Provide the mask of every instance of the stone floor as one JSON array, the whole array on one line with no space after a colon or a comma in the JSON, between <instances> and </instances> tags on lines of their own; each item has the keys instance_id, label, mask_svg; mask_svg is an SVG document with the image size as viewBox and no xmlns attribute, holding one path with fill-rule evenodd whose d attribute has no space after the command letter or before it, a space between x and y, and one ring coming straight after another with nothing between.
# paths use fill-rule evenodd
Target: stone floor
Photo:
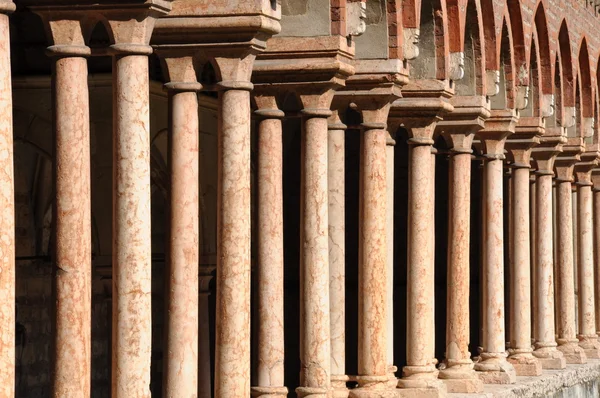
<instances>
[{"instance_id":1,"label":"stone floor","mask_svg":"<svg viewBox=\"0 0 600 398\"><path fill-rule=\"evenodd\" d=\"M539 397L560 398L595 398L600 397L600 360L588 360L588 363L584 365L568 365L566 369L561 371L545 370L542 376L536 377L517 377L517 383L512 385L486 385L484 394L448 394L449 398L535 398Z\"/></svg>"}]
</instances>

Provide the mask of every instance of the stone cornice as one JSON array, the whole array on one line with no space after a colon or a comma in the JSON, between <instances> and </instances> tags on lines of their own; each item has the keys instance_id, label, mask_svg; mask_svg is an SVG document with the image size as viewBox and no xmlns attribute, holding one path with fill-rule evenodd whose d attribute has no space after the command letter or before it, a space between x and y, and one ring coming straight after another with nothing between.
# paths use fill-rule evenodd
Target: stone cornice
<instances>
[{"instance_id":1,"label":"stone cornice","mask_svg":"<svg viewBox=\"0 0 600 398\"><path fill-rule=\"evenodd\" d=\"M267 50L258 55L253 67L252 82L256 85L267 85L277 88L293 89L308 84L323 84L338 87L344 86L347 78L355 73L352 64L352 59L354 55L354 47L348 44L346 38L339 36L322 36L309 38L287 37L275 37L269 40Z\"/></svg>"},{"instance_id":2,"label":"stone cornice","mask_svg":"<svg viewBox=\"0 0 600 398\"><path fill-rule=\"evenodd\" d=\"M445 115L443 119L436 124L436 134L472 134L482 129L486 120L491 116L489 104L484 96L453 96L449 101L453 108L453 110Z\"/></svg>"}]
</instances>

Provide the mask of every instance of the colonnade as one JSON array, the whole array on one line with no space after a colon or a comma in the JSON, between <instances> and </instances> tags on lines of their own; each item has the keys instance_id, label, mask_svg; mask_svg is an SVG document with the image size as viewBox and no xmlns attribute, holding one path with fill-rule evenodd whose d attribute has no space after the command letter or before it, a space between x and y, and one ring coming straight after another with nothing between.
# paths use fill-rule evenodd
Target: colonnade
<instances>
[{"instance_id":1,"label":"colonnade","mask_svg":"<svg viewBox=\"0 0 600 398\"><path fill-rule=\"evenodd\" d=\"M424 114L419 91L406 88L406 97L398 99L408 80L379 85L376 94L350 78L351 71L342 64L332 78L312 81L313 85L278 85L267 80L278 66L259 59L255 48L229 49L225 57L218 50L149 43L155 17L167 12L158 7L129 19L104 15L115 41L104 51L113 58L113 282L112 393L114 397L149 397L151 340L151 260L148 57L154 50L164 63L169 101L169 166L170 170L167 308L164 393L168 397L209 396L210 371L199 357L209 355L204 334L207 275L199 275L198 91L218 91L218 243L214 376L214 397L285 397L289 393L285 381L282 139L284 114L277 97L287 91L298 95L302 122L300 240L300 386L295 390L299 397L338 397L443 396L448 392L481 392L484 383L511 384L518 375L540 376L542 369L564 369L567 363L584 363L587 358L600 358L600 297L599 293L600 189L598 151L581 143L571 147L564 137L511 142L519 120L517 111L477 108L468 127L453 120L449 100ZM39 8L52 42L55 152L55 295L53 390L55 396L90 396L91 268L89 110L86 58L94 53L85 43L84 27L75 12L72 19ZM0 277L0 388L3 396L14 396L14 226L10 70L7 12L15 7L0 1L0 168L3 172L0 209L2 263ZM345 300L345 126L342 115L350 103L360 114L359 308L347 308ZM393 327L394 223L394 195L408 195L407 310L407 341L397 341ZM434 265L435 247L434 208L436 178L449 178L448 302L435 304ZM471 264L469 255L471 218L471 160L475 137L483 164L482 263ZM409 132L409 183L407 193L393 186L395 132L390 128L401 123ZM251 221L257 222L257 319L257 368L250 368ZM469 294L481 294L483 306L481 353L474 363L469 350ZM345 311L358 311L358 375L346 374ZM447 305L445 358L434 358L435 307ZM251 220L251 117L257 119L257 183L256 220ZM450 176L436 176L434 138L441 134L450 146ZM216 85L205 88L198 78L198 54L210 59L218 72ZM393 344L407 344L406 365L397 379ZM484 282L480 293L469 287L470 267L481 267ZM505 246L509 245L510 296L504 297ZM577 231L573 231L571 191L577 192ZM510 198L504 198L503 183L505 169L510 169ZM577 269L579 324L575 325L575 265ZM504 225L505 200L510 208L510 224ZM557 213L552 213L553 184L557 193ZM554 240L553 217L557 217L558 239ZM510 329L505 331L505 312L510 312ZM349 379L358 384L349 390Z\"/></svg>"}]
</instances>

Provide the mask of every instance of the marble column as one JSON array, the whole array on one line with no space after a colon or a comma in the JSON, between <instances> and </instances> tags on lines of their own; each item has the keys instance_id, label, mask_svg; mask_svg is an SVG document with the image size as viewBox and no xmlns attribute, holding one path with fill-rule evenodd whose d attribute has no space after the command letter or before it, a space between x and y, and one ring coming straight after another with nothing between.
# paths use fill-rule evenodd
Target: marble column
<instances>
[{"instance_id":1,"label":"marble column","mask_svg":"<svg viewBox=\"0 0 600 398\"><path fill-rule=\"evenodd\" d=\"M199 295L198 316L199 316L198 325L198 398L212 398L211 389L212 385L211 374L211 365L210 336L211 327L209 313L210 308L209 301L210 291L210 283L213 277L213 273L216 267L201 265L199 273Z\"/></svg>"},{"instance_id":2,"label":"marble column","mask_svg":"<svg viewBox=\"0 0 600 398\"><path fill-rule=\"evenodd\" d=\"M346 374L345 367L346 358L345 353L345 346L346 342L345 335L345 131L347 127L341 121L338 111L334 111L328 125L329 130L328 137L328 174L329 244L330 300L331 356L331 382L335 398L343 398L348 396L348 390L346 384L349 378Z\"/></svg>"},{"instance_id":3,"label":"marble column","mask_svg":"<svg viewBox=\"0 0 600 398\"><path fill-rule=\"evenodd\" d=\"M2 233L0 237L0 251L2 255L0 281L0 327L1 331L0 336L0 395L10 397L14 395L15 389L15 276L14 197L13 148L12 115L12 100L10 56L9 19L7 14L15 10L15 6L11 1L3 0L0 4L0 150L4 155L0 160L0 170L2 170L2 188L0 192L0 221L2 228Z\"/></svg>"},{"instance_id":4,"label":"marble column","mask_svg":"<svg viewBox=\"0 0 600 398\"><path fill-rule=\"evenodd\" d=\"M250 273L251 268L250 251L250 166L250 91L254 86L247 81L238 81L224 80L219 83L218 134L217 253L215 376L215 398L247 398L250 394ZM223 60L224 65L219 66L224 70L235 69L240 60Z\"/></svg>"},{"instance_id":5,"label":"marble column","mask_svg":"<svg viewBox=\"0 0 600 398\"><path fill-rule=\"evenodd\" d=\"M368 120L364 115L361 136L359 233L359 306L358 311L359 319L358 342L358 388L350 391L351 397L370 397L377 391L386 390L389 386L387 354L386 306L387 286L386 214L386 151L387 127L385 122Z\"/></svg>"},{"instance_id":6,"label":"marble column","mask_svg":"<svg viewBox=\"0 0 600 398\"><path fill-rule=\"evenodd\" d=\"M537 155L536 188L536 232L535 251L536 255L535 274L535 288L536 316L534 316L535 343L534 356L539 359L542 364L543 369L564 369L567 364L562 352L558 351L555 337L554 300L554 276L553 271L554 267L552 189L553 169L554 159L557 153L554 151L544 152L544 156L540 155L545 148L537 148L533 151Z\"/></svg>"},{"instance_id":7,"label":"marble column","mask_svg":"<svg viewBox=\"0 0 600 398\"><path fill-rule=\"evenodd\" d=\"M437 362L433 348L434 331L431 329L434 322L434 285L433 238L434 225L432 223L434 208L431 180L434 174L432 166L433 125L422 128L411 128L411 137L408 142L409 146L408 236L407 315L407 355L402 378L398 380L398 387L405 389L405 396L419 396L413 394L443 394L447 388L437 379L439 372L435 366Z\"/></svg>"},{"instance_id":8,"label":"marble column","mask_svg":"<svg viewBox=\"0 0 600 398\"><path fill-rule=\"evenodd\" d=\"M140 397L150 397L151 333L151 283L150 136L148 55L152 53L152 47L135 44L118 44L111 46L114 52L113 63L113 279L112 393L113 398Z\"/></svg>"},{"instance_id":9,"label":"marble column","mask_svg":"<svg viewBox=\"0 0 600 398\"><path fill-rule=\"evenodd\" d=\"M520 158L514 155L515 161L512 165L511 192L511 231L510 235L511 243L510 247L511 255L511 322L510 335L509 362L513 364L518 376L539 376L542 372L541 363L532 355L531 300L531 276L530 229L530 178L529 156L528 154Z\"/></svg>"},{"instance_id":10,"label":"marble column","mask_svg":"<svg viewBox=\"0 0 600 398\"><path fill-rule=\"evenodd\" d=\"M579 346L576 332L575 307L575 298L573 225L572 186L574 161L569 162L560 158L556 162L556 200L557 252L558 271L557 278L558 305L560 314L557 330L558 349L563 353L567 363L574 364L586 363L587 358L583 349Z\"/></svg>"},{"instance_id":11,"label":"marble column","mask_svg":"<svg viewBox=\"0 0 600 398\"><path fill-rule=\"evenodd\" d=\"M195 81L186 81L182 73L175 73L176 67L167 60L172 82L165 84L169 97L169 114L168 161L170 176L169 206L170 224L167 270L167 293L166 352L164 366L164 396L170 398L179 397L186 398L196 397L198 389L198 307L199 293L198 289L199 257L199 127L197 91L203 87ZM189 65L191 70L191 58L184 59L180 61L182 69Z\"/></svg>"},{"instance_id":12,"label":"marble column","mask_svg":"<svg viewBox=\"0 0 600 398\"><path fill-rule=\"evenodd\" d=\"M469 301L470 287L470 234L471 200L471 158L473 138L473 134L456 134L446 133L444 137L450 146L449 172L448 215L447 294L446 340L445 368L440 373L440 378L444 380L449 392L476 393L483 391L483 383L474 370L474 366L469 349L470 335L470 305Z\"/></svg>"},{"instance_id":13,"label":"marble column","mask_svg":"<svg viewBox=\"0 0 600 398\"><path fill-rule=\"evenodd\" d=\"M331 363L329 273L328 201L328 118L332 113L329 109L333 94L331 92L301 95L302 109L302 131L301 224L300 287L301 320L300 339L301 366L300 385L296 390L298 397L325 398L331 395Z\"/></svg>"},{"instance_id":14,"label":"marble column","mask_svg":"<svg viewBox=\"0 0 600 398\"><path fill-rule=\"evenodd\" d=\"M387 353L388 371L391 385L396 387L397 383L396 373L398 369L394 364L394 193L395 157L395 134L388 132L386 140L386 188L387 192L386 197L386 236L387 288L386 302L387 300L386 313L387 347Z\"/></svg>"},{"instance_id":15,"label":"marble column","mask_svg":"<svg viewBox=\"0 0 600 398\"><path fill-rule=\"evenodd\" d=\"M53 396L66 396L89 397L91 378L91 271L92 265L91 232L90 131L89 113L88 68L86 57L91 51L84 44L76 45L54 45L47 50L54 57L53 78L53 100L55 160L54 166L55 186L55 220L54 224L55 246L54 292L56 301L54 327Z\"/></svg>"},{"instance_id":16,"label":"marble column","mask_svg":"<svg viewBox=\"0 0 600 398\"><path fill-rule=\"evenodd\" d=\"M256 271L257 275L258 327L258 345L257 349L258 365L256 371L257 385L252 387L252 397L287 398L287 389L284 385L284 255L283 237L283 158L282 121L285 113L278 109L275 96L271 95L254 95L258 109L254 113L258 117L257 172L257 260Z\"/></svg>"},{"instance_id":17,"label":"marble column","mask_svg":"<svg viewBox=\"0 0 600 398\"><path fill-rule=\"evenodd\" d=\"M596 321L596 333L600 338L600 170L596 169L592 171L593 193L593 208L594 238L594 253L595 299Z\"/></svg>"},{"instance_id":18,"label":"marble column","mask_svg":"<svg viewBox=\"0 0 600 398\"><path fill-rule=\"evenodd\" d=\"M579 332L578 337L580 346L584 349L587 357L591 359L600 359L600 345L596 331L594 285L594 267L593 214L591 170L579 171L576 164L577 188L577 211L578 253L577 257L578 263L579 322Z\"/></svg>"},{"instance_id":19,"label":"marble column","mask_svg":"<svg viewBox=\"0 0 600 398\"><path fill-rule=\"evenodd\" d=\"M513 384L516 378L514 367L507 362L505 350L504 286L503 207L503 163L504 155L500 153L488 152L485 155L484 170L484 205L485 209L483 281L484 294L483 343L483 351L481 355L481 362L476 364L475 369L480 372L480 376L486 384Z\"/></svg>"}]
</instances>

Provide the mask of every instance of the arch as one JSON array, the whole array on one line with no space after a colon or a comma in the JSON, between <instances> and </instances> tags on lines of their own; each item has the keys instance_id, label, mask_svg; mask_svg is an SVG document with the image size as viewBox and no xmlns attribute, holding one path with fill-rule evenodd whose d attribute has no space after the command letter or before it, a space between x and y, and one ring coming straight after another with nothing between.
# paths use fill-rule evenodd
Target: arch
<instances>
[{"instance_id":1,"label":"arch","mask_svg":"<svg viewBox=\"0 0 600 398\"><path fill-rule=\"evenodd\" d=\"M481 27L481 11L477 6L476 0L468 0L464 16L469 23L464 26L463 38L461 40L465 57L464 68L464 77L456 82L456 95L486 95L485 68L485 41Z\"/></svg>"},{"instance_id":2,"label":"arch","mask_svg":"<svg viewBox=\"0 0 600 398\"><path fill-rule=\"evenodd\" d=\"M553 94L552 68L549 35L545 10L542 1L540 0L537 7L534 19L535 29L535 33L537 37L539 57L539 67L541 86L541 92L544 94Z\"/></svg>"},{"instance_id":3,"label":"arch","mask_svg":"<svg viewBox=\"0 0 600 398\"><path fill-rule=\"evenodd\" d=\"M500 39L500 46L498 54L500 75L500 92L495 96L491 98L492 109L514 109L515 105L515 85L514 72L515 68L512 53L513 45L510 25L510 21L507 16L503 19Z\"/></svg>"},{"instance_id":4,"label":"arch","mask_svg":"<svg viewBox=\"0 0 600 398\"><path fill-rule=\"evenodd\" d=\"M480 0L481 8L481 12L482 16L481 20L483 29L485 54L485 69L487 70L494 71L499 70L499 62L497 54L498 48L495 28L494 7L493 0Z\"/></svg>"},{"instance_id":5,"label":"arch","mask_svg":"<svg viewBox=\"0 0 600 398\"><path fill-rule=\"evenodd\" d=\"M525 45L523 22L519 0L508 0L507 3L508 17L510 20L510 30L512 37L512 54L515 76L515 85L526 86L529 84L528 56Z\"/></svg>"},{"instance_id":6,"label":"arch","mask_svg":"<svg viewBox=\"0 0 600 398\"><path fill-rule=\"evenodd\" d=\"M447 0L446 5L448 25L449 41L449 51L452 53L464 51L464 32L466 27L465 23L466 17L466 12L461 12L461 8L465 10L465 0Z\"/></svg>"},{"instance_id":7,"label":"arch","mask_svg":"<svg viewBox=\"0 0 600 398\"><path fill-rule=\"evenodd\" d=\"M527 107L520 112L521 116L542 117L541 102L542 92L541 88L540 59L539 43L535 29L532 33L532 39L530 43L529 68L529 98Z\"/></svg>"},{"instance_id":8,"label":"arch","mask_svg":"<svg viewBox=\"0 0 600 398\"><path fill-rule=\"evenodd\" d=\"M558 41L560 53L561 81L562 83L563 107L575 107L575 91L573 71L572 55L570 41L566 20L563 19L559 30Z\"/></svg>"},{"instance_id":9,"label":"arch","mask_svg":"<svg viewBox=\"0 0 600 398\"><path fill-rule=\"evenodd\" d=\"M436 79L443 80L448 78L449 67L448 46L448 30L447 26L445 3L439 0L426 0L421 3L421 19L419 27L420 33L419 56L413 60L409 61L411 66L411 76L420 79Z\"/></svg>"},{"instance_id":10,"label":"arch","mask_svg":"<svg viewBox=\"0 0 600 398\"><path fill-rule=\"evenodd\" d=\"M418 28L420 23L421 15L421 0L402 0L402 22L403 28Z\"/></svg>"},{"instance_id":11,"label":"arch","mask_svg":"<svg viewBox=\"0 0 600 398\"><path fill-rule=\"evenodd\" d=\"M580 43L578 59L578 64L579 86L581 98L581 107L582 117L587 118L593 117L593 106L592 87L590 65L590 59L585 36Z\"/></svg>"}]
</instances>

